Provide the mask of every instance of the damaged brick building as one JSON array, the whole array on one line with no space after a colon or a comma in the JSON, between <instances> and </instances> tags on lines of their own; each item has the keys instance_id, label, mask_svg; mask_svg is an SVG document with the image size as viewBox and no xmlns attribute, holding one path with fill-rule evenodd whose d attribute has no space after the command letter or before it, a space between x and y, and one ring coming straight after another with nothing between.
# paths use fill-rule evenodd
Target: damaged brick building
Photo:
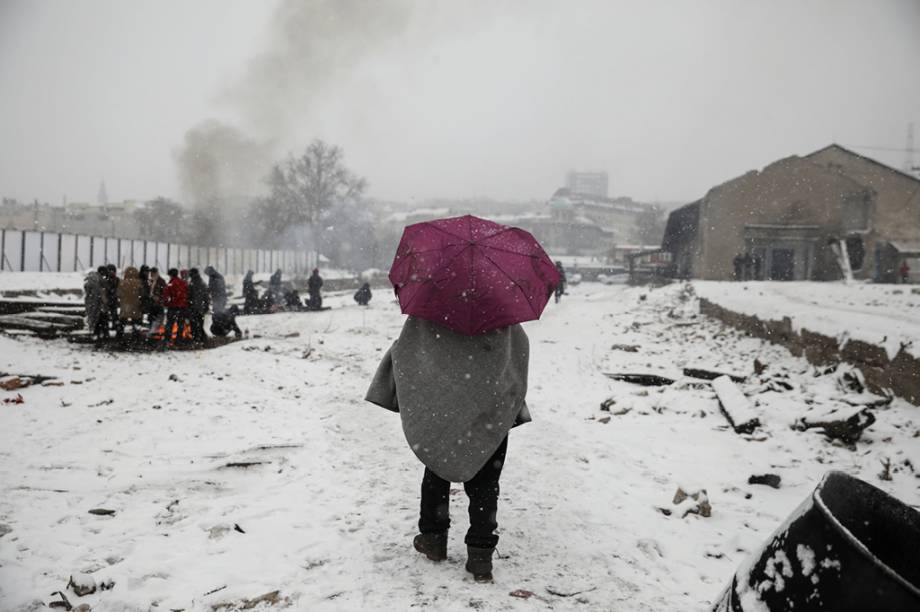
<instances>
[{"instance_id":1,"label":"damaged brick building","mask_svg":"<svg viewBox=\"0 0 920 612\"><path fill-rule=\"evenodd\" d=\"M712 188L703 198L671 212L661 247L672 254L671 277L717 280L748 279L755 280L836 280L851 274L853 278L895 282L900 264L907 260L916 273L915 259L920 257L920 179L835 144L805 156L790 156Z\"/></svg>"}]
</instances>

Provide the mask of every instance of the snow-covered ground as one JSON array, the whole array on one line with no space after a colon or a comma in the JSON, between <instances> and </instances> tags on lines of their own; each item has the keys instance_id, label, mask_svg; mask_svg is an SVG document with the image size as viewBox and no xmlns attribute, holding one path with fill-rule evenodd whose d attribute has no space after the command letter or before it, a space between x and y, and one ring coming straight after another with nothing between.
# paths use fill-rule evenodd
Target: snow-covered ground
<instances>
[{"instance_id":1,"label":"snow-covered ground","mask_svg":"<svg viewBox=\"0 0 920 612\"><path fill-rule=\"evenodd\" d=\"M894 358L903 344L913 356L920 356L920 286L859 283L803 282L754 282L734 283L707 281L693 281L699 295L731 310L765 319L777 320L789 316L796 330L803 328L840 340L855 339L886 348L889 358Z\"/></svg>"},{"instance_id":2,"label":"snow-covered ground","mask_svg":"<svg viewBox=\"0 0 920 612\"><path fill-rule=\"evenodd\" d=\"M535 421L512 431L499 508L500 537L493 584L475 584L464 570L465 495L454 486L449 561L434 565L412 550L422 468L404 442L397 416L361 400L382 352L397 335L403 318L387 292L377 291L369 309L360 309L344 294L327 298L333 310L242 318L249 339L207 352L112 354L66 343L0 336L0 371L59 376L65 386L33 386L20 391L24 404L0 404L0 525L0 597L1 610L28 610L64 589L72 603L89 602L95 611L203 610L280 589L281 603L298 610L682 610L705 609L729 581L736 568L812 490L826 471L837 468L865 479L915 506L920 505L920 411L898 399L881 411L854 451L828 442L819 434L789 428L798 417L852 409L833 372L823 375L782 349L735 333L696 315L696 297L679 285L654 290L583 283L526 329L532 341L529 406ZM729 431L709 385L682 378L669 387L647 388L612 380L603 373L655 371L679 377L683 366L708 367L747 376L757 357L768 369L742 385L765 425L749 437ZM712 517L666 515L655 508L671 508L676 487L707 489ZM88 573L97 584L114 580L114 588L81 598L64 588L71 573ZM780 474L781 489L746 484L750 474ZM892 481L879 480L883 460L891 460ZM790 384L792 391L768 390L777 376ZM96 507L115 510L114 517L89 514ZM509 595L517 589L534 593L528 600ZM609 412L598 409L607 398L614 399ZM262 462L248 467L224 467L239 462Z\"/></svg>"}]
</instances>

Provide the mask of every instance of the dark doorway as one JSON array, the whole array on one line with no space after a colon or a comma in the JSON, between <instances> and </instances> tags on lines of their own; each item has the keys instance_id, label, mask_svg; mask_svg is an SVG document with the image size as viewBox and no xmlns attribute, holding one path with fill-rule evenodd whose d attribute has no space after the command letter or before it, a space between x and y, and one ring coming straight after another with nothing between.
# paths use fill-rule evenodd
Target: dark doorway
<instances>
[{"instance_id":1,"label":"dark doorway","mask_svg":"<svg viewBox=\"0 0 920 612\"><path fill-rule=\"evenodd\" d=\"M790 249L774 249L772 252L771 271L770 278L773 280L790 281L794 279L794 250Z\"/></svg>"}]
</instances>

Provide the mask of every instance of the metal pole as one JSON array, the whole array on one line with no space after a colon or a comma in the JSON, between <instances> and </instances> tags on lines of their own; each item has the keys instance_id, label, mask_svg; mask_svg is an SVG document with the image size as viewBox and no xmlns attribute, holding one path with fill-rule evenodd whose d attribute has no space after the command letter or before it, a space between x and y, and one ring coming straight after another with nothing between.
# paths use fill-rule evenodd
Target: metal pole
<instances>
[{"instance_id":1,"label":"metal pole","mask_svg":"<svg viewBox=\"0 0 920 612\"><path fill-rule=\"evenodd\" d=\"M116 264L119 268L123 266L121 250L121 246L122 240L118 237L116 248Z\"/></svg>"},{"instance_id":2,"label":"metal pole","mask_svg":"<svg viewBox=\"0 0 920 612\"><path fill-rule=\"evenodd\" d=\"M78 272L79 250L79 234L74 234L74 272Z\"/></svg>"},{"instance_id":3,"label":"metal pole","mask_svg":"<svg viewBox=\"0 0 920 612\"><path fill-rule=\"evenodd\" d=\"M143 260L144 265L147 265L148 250L147 249L148 245L148 241L145 239L143 242Z\"/></svg>"},{"instance_id":4,"label":"metal pole","mask_svg":"<svg viewBox=\"0 0 920 612\"><path fill-rule=\"evenodd\" d=\"M167 270L170 266L170 258L171 244L167 242L166 259L166 264Z\"/></svg>"},{"instance_id":5,"label":"metal pole","mask_svg":"<svg viewBox=\"0 0 920 612\"><path fill-rule=\"evenodd\" d=\"M130 247L131 254L130 258L131 266L134 267L135 265L134 254L135 240L131 239L130 243L131 245L131 249Z\"/></svg>"},{"instance_id":6,"label":"metal pole","mask_svg":"<svg viewBox=\"0 0 920 612\"><path fill-rule=\"evenodd\" d=\"M44 272L44 259L45 261L44 252L44 231L40 232L40 253L39 268L39 272Z\"/></svg>"},{"instance_id":7,"label":"metal pole","mask_svg":"<svg viewBox=\"0 0 920 612\"><path fill-rule=\"evenodd\" d=\"M103 264L107 265L108 263L107 239L107 237L104 237L104 249L103 260Z\"/></svg>"},{"instance_id":8,"label":"metal pole","mask_svg":"<svg viewBox=\"0 0 920 612\"><path fill-rule=\"evenodd\" d=\"M229 259L228 250L225 246L224 249L224 273L228 273Z\"/></svg>"},{"instance_id":9,"label":"metal pole","mask_svg":"<svg viewBox=\"0 0 920 612\"><path fill-rule=\"evenodd\" d=\"M89 264L90 268L94 267L94 236L90 236L90 243L89 260Z\"/></svg>"},{"instance_id":10,"label":"metal pole","mask_svg":"<svg viewBox=\"0 0 920 612\"><path fill-rule=\"evenodd\" d=\"M26 232L22 231L20 234L21 238L21 245L20 249L21 253L20 267L20 271L25 272L26 244Z\"/></svg>"},{"instance_id":11,"label":"metal pole","mask_svg":"<svg viewBox=\"0 0 920 612\"><path fill-rule=\"evenodd\" d=\"M2 229L0 232L0 271L4 271L5 267L5 263L6 256L5 252L6 234L6 229Z\"/></svg>"},{"instance_id":12,"label":"metal pole","mask_svg":"<svg viewBox=\"0 0 920 612\"><path fill-rule=\"evenodd\" d=\"M61 256L62 246L62 234L58 232L57 247L57 272L61 272L62 254Z\"/></svg>"}]
</instances>

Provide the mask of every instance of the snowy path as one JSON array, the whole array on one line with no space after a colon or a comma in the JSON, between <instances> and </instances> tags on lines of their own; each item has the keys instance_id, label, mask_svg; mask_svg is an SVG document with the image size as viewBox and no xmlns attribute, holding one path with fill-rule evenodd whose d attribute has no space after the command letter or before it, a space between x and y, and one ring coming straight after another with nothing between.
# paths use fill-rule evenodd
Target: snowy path
<instances>
[{"instance_id":1,"label":"snowy path","mask_svg":"<svg viewBox=\"0 0 920 612\"><path fill-rule=\"evenodd\" d=\"M202 610L279 589L294 610L406 610L414 607L447 610L701 610L718 595L736 567L811 490L828 468L842 469L884 487L910 503L920 504L920 480L903 462L917 445L920 412L898 400L883 413L856 452L828 444L819 434L790 431L788 425L807 410L840 407L830 376L814 377L809 366L780 349L735 334L694 316L695 300L682 301L679 286L656 290L583 284L528 328L532 347L529 403L535 422L512 431L499 508L500 535L494 585L475 585L463 571L466 498L457 486L448 562L433 565L412 550L421 468L403 441L397 416L362 401L368 379L403 322L397 308L379 291L365 313L343 296L331 298L334 309L324 313L274 315L244 319L243 327L260 336L208 352L112 355L62 343L0 337L0 370L51 375L83 384L24 389L25 405L0 405L0 522L12 530L0 538L0 610L24 610L64 587L71 572L91 572L96 581L115 580L114 589L85 597L95 610ZM680 382L663 390L611 381L602 372L652 370L673 374L689 364L748 374L755 356L791 377L795 391L755 395L766 420L762 441L748 441L727 430L711 391ZM665 516L654 508L669 507L677 485L706 488L714 508L712 518ZM778 490L746 485L750 473L781 473L784 486ZM603 424L598 404L611 396L625 413ZM882 457L901 467L889 483L877 480ZM638 353L610 350L613 344L639 344ZM535 593L529 600L508 596L518 588ZM116 510L112 517L88 514L93 507ZM223 467L233 462L262 462L248 467Z\"/></svg>"}]
</instances>

